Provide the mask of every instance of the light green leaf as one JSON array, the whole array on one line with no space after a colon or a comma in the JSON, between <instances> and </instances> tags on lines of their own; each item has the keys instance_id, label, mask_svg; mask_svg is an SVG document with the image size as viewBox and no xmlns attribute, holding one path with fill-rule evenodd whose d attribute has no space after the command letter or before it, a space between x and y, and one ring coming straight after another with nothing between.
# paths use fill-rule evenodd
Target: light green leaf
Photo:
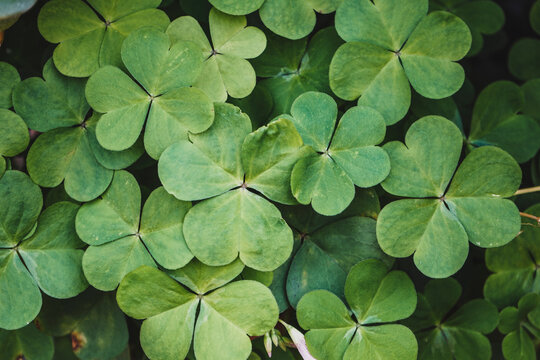
<instances>
[{"instance_id":1,"label":"light green leaf","mask_svg":"<svg viewBox=\"0 0 540 360\"><path fill-rule=\"evenodd\" d=\"M21 117L11 111L0 108L0 155L11 157L20 153L26 149L30 140L27 126L24 122Z\"/></svg>"},{"instance_id":2,"label":"light green leaf","mask_svg":"<svg viewBox=\"0 0 540 360\"><path fill-rule=\"evenodd\" d=\"M264 2L264 0L254 0L256 1L248 0L210 0L210 3L219 10L228 14L235 15L246 15L259 9Z\"/></svg>"}]
</instances>

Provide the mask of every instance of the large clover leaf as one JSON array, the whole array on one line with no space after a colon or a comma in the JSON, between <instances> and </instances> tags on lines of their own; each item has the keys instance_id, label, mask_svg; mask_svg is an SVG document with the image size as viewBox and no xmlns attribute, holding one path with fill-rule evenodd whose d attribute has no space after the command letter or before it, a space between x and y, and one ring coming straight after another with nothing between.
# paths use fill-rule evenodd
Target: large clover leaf
<instances>
[{"instance_id":1,"label":"large clover leaf","mask_svg":"<svg viewBox=\"0 0 540 360\"><path fill-rule=\"evenodd\" d=\"M522 232L515 240L502 247L487 250L485 258L487 268L494 273L488 277L484 286L484 296L500 308L507 306L515 305L521 297L530 292L540 293L540 228L537 227L538 223L531 219L523 218ZM526 213L531 215L540 216L540 203L525 210Z\"/></svg>"},{"instance_id":2,"label":"large clover leaf","mask_svg":"<svg viewBox=\"0 0 540 360\"><path fill-rule=\"evenodd\" d=\"M45 187L55 187L64 182L64 186L69 196L78 201L90 201L104 192L110 183L113 173L111 169L129 166L139 158L144 151L140 143L123 152L112 152L101 148L95 139L95 127L100 116L96 115L87 120L89 108L84 93L86 80L65 77L60 74L49 59L43 69L43 79L35 77L24 80L15 88L13 96L14 106L17 112L23 118L30 128L44 133L37 138L30 148L27 159L27 168L32 179L38 184Z\"/></svg>"},{"instance_id":3,"label":"large clover leaf","mask_svg":"<svg viewBox=\"0 0 540 360\"><path fill-rule=\"evenodd\" d=\"M21 81L20 76L17 70L11 65L5 62L0 62L0 108L8 109L12 107L12 94L13 88Z\"/></svg>"},{"instance_id":4,"label":"large clover leaf","mask_svg":"<svg viewBox=\"0 0 540 360\"><path fill-rule=\"evenodd\" d=\"M426 16L428 8L428 0L345 0L336 13L336 31L347 42L338 49L330 65L330 86L336 95L346 100L359 99L357 104L370 106L380 111L388 125L395 123L404 117L409 107L411 94L409 84L421 95L430 98L445 98L459 90L465 78L463 69L456 61L464 57L470 49L471 37L468 27L461 19L447 12L437 11ZM395 11L399 8L408 10L404 11Z\"/></svg>"},{"instance_id":5,"label":"large clover leaf","mask_svg":"<svg viewBox=\"0 0 540 360\"><path fill-rule=\"evenodd\" d=\"M167 27L170 21L164 12L155 8L160 4L161 0L136 0L124 1L92 0L85 1L77 0L55 0L47 2L42 8L38 18L38 25L40 32L46 40L52 43L59 43L54 52L53 57L55 65L62 74L74 77L87 77L104 65L122 66L120 51L122 43L128 34L137 29L147 26L151 26L163 30Z\"/></svg>"},{"instance_id":6,"label":"large clover leaf","mask_svg":"<svg viewBox=\"0 0 540 360\"><path fill-rule=\"evenodd\" d=\"M78 206L68 202L59 202L49 207L39 216L42 205L42 197L40 189L23 173L11 170L6 172L0 180L0 252L0 328L9 329L17 329L29 323L39 312L42 302L40 289L48 295L57 298L70 298L82 292L88 285L82 272L81 261L83 253L82 244L75 233L74 222Z\"/></svg>"},{"instance_id":7,"label":"large clover leaf","mask_svg":"<svg viewBox=\"0 0 540 360\"><path fill-rule=\"evenodd\" d=\"M430 0L430 11L439 11L441 10L450 12L461 18L468 26L471 32L472 40L471 48L467 56L472 56L480 52L484 42L483 35L490 35L494 34L500 30L504 24L505 20L505 15L503 10L496 2L489 0Z\"/></svg>"},{"instance_id":8,"label":"large clover leaf","mask_svg":"<svg viewBox=\"0 0 540 360\"><path fill-rule=\"evenodd\" d=\"M290 112L291 106L294 100L303 93L309 91L319 91L331 94L329 85L328 72L331 59L336 50L342 42L332 26L318 31L308 42L308 38L297 40L287 40L275 35L268 36L268 45L266 49L253 63L258 76L266 79L258 83L269 91L273 99L273 106L271 117Z\"/></svg>"},{"instance_id":9,"label":"large clover leaf","mask_svg":"<svg viewBox=\"0 0 540 360\"><path fill-rule=\"evenodd\" d=\"M496 328L498 321L498 312L494 305L483 299L475 299L468 302L454 311L451 310L456 306L463 290L458 282L452 278L433 280L427 283L422 294L418 294L418 305L414 314L406 321L406 325L410 327L415 333L419 344L419 350L418 359L425 360L482 359L491 360L491 344L485 335L490 333Z\"/></svg>"},{"instance_id":10,"label":"large clover leaf","mask_svg":"<svg viewBox=\"0 0 540 360\"><path fill-rule=\"evenodd\" d=\"M26 149L30 140L28 129L21 117L11 111L0 108L0 178L6 169L6 159L3 157L11 157L20 153Z\"/></svg>"},{"instance_id":11,"label":"large clover leaf","mask_svg":"<svg viewBox=\"0 0 540 360\"><path fill-rule=\"evenodd\" d=\"M517 307L506 307L500 314L500 322L498 328L500 332L506 335L502 342L502 349L505 359L510 360L533 360L537 359L535 344L540 338L540 295L531 293L524 296L520 299Z\"/></svg>"},{"instance_id":12,"label":"large clover leaf","mask_svg":"<svg viewBox=\"0 0 540 360\"><path fill-rule=\"evenodd\" d=\"M161 187L153 191L148 198L141 212L141 193L135 177L125 171L117 171L107 191L98 199L83 205L77 214L76 223L76 230L81 239L91 246L86 251L83 258L83 270L90 284L101 290L114 290L126 274L142 265L156 266L155 261L167 269L177 269L187 264L193 256L186 245L182 231L184 217L191 204L187 202L180 201L170 195Z\"/></svg>"},{"instance_id":13,"label":"large clover leaf","mask_svg":"<svg viewBox=\"0 0 540 360\"><path fill-rule=\"evenodd\" d=\"M210 34L212 42L211 45L205 33L197 21L189 16L180 17L171 23L167 30L173 44L179 41L192 41L201 49L205 57L202 71L193 86L201 89L212 99L217 102L225 102L228 95L234 98L242 98L248 96L254 89L256 82L256 73L247 59L255 58L263 52L266 46L266 38L263 32L255 27L247 25L246 17L240 16L231 16L212 9L209 15Z\"/></svg>"},{"instance_id":14,"label":"large clover leaf","mask_svg":"<svg viewBox=\"0 0 540 360\"><path fill-rule=\"evenodd\" d=\"M310 146L314 151L296 163L291 176L291 187L294 197L302 204L312 204L313 209L323 215L335 215L340 213L350 204L354 197L354 185L365 188L373 186L385 179L391 169L388 156L382 148L375 146L384 140L386 129L384 119L377 111L366 107L353 107L344 114L336 127L337 106L334 100L325 93L309 92L297 97L291 108L292 120L306 145Z\"/></svg>"},{"instance_id":15,"label":"large clover leaf","mask_svg":"<svg viewBox=\"0 0 540 360\"><path fill-rule=\"evenodd\" d=\"M194 255L205 264L215 266L228 264L238 257L249 267L262 271L271 271L286 261L292 251L293 239L292 232L275 206L263 197L253 191L258 192L272 200L287 204L296 203L289 187L291 169L297 160L306 154L307 150L293 124L287 119L279 119L250 134L251 126L249 118L233 105L215 103L216 115L213 127L201 134L190 135L190 140L176 143L163 152L158 165L159 178L167 191L182 200L204 200L195 205L186 215L184 233L187 244ZM207 225L210 218L213 225Z\"/></svg>"},{"instance_id":16,"label":"large clover leaf","mask_svg":"<svg viewBox=\"0 0 540 360\"><path fill-rule=\"evenodd\" d=\"M190 87L195 81L200 72L203 59L200 51L194 43L183 41L171 45L167 35L157 29L145 28L131 33L123 43L121 53L124 64L136 81L132 79L119 68L108 66L101 68L90 77L86 89L86 96L93 109L104 114L97 125L96 132L98 141L104 148L116 151L125 150L135 143L146 123L144 138L145 147L150 156L157 159L166 147L179 139L186 137L188 131L197 133L206 130L212 123L214 115L212 102L201 90Z\"/></svg>"},{"instance_id":17,"label":"large clover leaf","mask_svg":"<svg viewBox=\"0 0 540 360\"><path fill-rule=\"evenodd\" d=\"M521 169L510 155L496 147L486 146L475 149L468 155L456 171L462 147L462 135L458 128L450 121L438 116L429 116L416 121L408 130L404 144L400 142L390 142L384 146L390 157L392 167L389 176L381 185L385 190L394 195L413 198L391 202L381 211L377 224L377 237L382 250L394 257L406 257L414 254L414 261L419 270L427 276L438 278L447 277L458 271L466 261L470 240L474 245L486 248L501 246L512 240L520 231L520 218L518 209L512 201L502 198L512 196L521 183Z\"/></svg>"},{"instance_id":18,"label":"large clover leaf","mask_svg":"<svg viewBox=\"0 0 540 360\"><path fill-rule=\"evenodd\" d=\"M44 299L43 307L36 320L41 330L47 334L57 337L67 336L71 339L69 350L82 360L111 359L121 353L127 345L129 335L125 317L118 307L112 293L104 294L91 288L74 298L62 301L48 298Z\"/></svg>"},{"instance_id":19,"label":"large clover leaf","mask_svg":"<svg viewBox=\"0 0 540 360\"><path fill-rule=\"evenodd\" d=\"M257 281L245 280L228 283L242 271L243 266L240 261L221 267L210 267L193 260L189 265L168 275L152 267L141 267L126 276L118 289L117 300L120 307L127 315L137 319L146 319L141 328L140 339L143 350L150 359L175 360L186 356L193 340L194 355L199 360L211 360L215 359L232 360L246 360L251 352L251 342L248 336L261 336L273 328L278 320L278 307L269 289ZM178 282L188 287L191 291L181 286Z\"/></svg>"},{"instance_id":20,"label":"large clover leaf","mask_svg":"<svg viewBox=\"0 0 540 360\"><path fill-rule=\"evenodd\" d=\"M31 323L21 329L10 331L0 329L0 351L4 359L13 359L17 360L21 359L52 360L55 352L53 338L39 331L34 323Z\"/></svg>"},{"instance_id":21,"label":"large clover leaf","mask_svg":"<svg viewBox=\"0 0 540 360\"><path fill-rule=\"evenodd\" d=\"M470 143L476 146L489 145L498 146L512 155L520 163L528 161L537 153L540 146L540 124L530 116L520 114L525 107L525 98L524 91L517 85L508 81L499 81L489 85L479 94L474 107L471 125L471 131L468 139Z\"/></svg>"},{"instance_id":22,"label":"large clover leaf","mask_svg":"<svg viewBox=\"0 0 540 360\"><path fill-rule=\"evenodd\" d=\"M305 295L298 304L297 311L298 322L302 328L309 330L305 336L309 351L316 359L339 360L349 360L366 358L397 359L401 360L416 359L418 345L412 332L405 326L391 323L406 318L412 314L416 306L416 294L413 283L405 273L400 271L389 271L388 267L378 260L371 259L362 261L351 269L345 284L345 297L352 312L352 318L347 308L337 296L325 290L316 290Z\"/></svg>"}]
</instances>

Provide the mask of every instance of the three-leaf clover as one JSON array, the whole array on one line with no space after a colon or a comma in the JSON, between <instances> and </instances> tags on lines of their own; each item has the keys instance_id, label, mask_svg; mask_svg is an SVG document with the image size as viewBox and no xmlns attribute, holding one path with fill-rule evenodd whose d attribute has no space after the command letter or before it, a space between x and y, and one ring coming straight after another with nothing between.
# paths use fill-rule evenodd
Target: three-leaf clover
<instances>
[{"instance_id":1,"label":"three-leaf clover","mask_svg":"<svg viewBox=\"0 0 540 360\"><path fill-rule=\"evenodd\" d=\"M260 17L265 26L275 33L286 38L295 40L305 37L310 34L316 24L316 13L326 14L334 12L343 0L209 0L209 2L219 10L228 14L235 15L246 15L255 11L259 10Z\"/></svg>"},{"instance_id":2,"label":"three-leaf clover","mask_svg":"<svg viewBox=\"0 0 540 360\"><path fill-rule=\"evenodd\" d=\"M24 359L47 360L52 360L55 352L55 348L53 338L38 330L34 323L30 323L24 327L16 330L11 331L0 329L0 351L5 359Z\"/></svg>"},{"instance_id":3,"label":"three-leaf clover","mask_svg":"<svg viewBox=\"0 0 540 360\"><path fill-rule=\"evenodd\" d=\"M290 189L290 174L293 166L309 149L303 145L302 140L291 121L285 118L279 119L251 133L251 124L249 118L233 105L215 103L216 114L214 123L209 130L201 134L191 134L188 141L182 141L172 145L162 153L158 166L159 177L165 189L179 199L187 201L200 200L186 215L184 229L186 243L194 255L205 264L215 266L229 264L238 257L248 266L259 271L272 271L287 260L293 248L293 235L277 208L265 198L285 204L296 204Z\"/></svg>"},{"instance_id":4,"label":"three-leaf clover","mask_svg":"<svg viewBox=\"0 0 540 360\"><path fill-rule=\"evenodd\" d=\"M88 285L82 271L81 262L84 251L80 249L83 245L75 232L74 223L76 214L79 207L73 203L61 202L51 205L40 214L42 206L42 196L40 188L31 181L25 174L18 171L9 170L0 179L0 241L0 328L9 329L21 328L36 317L42 305L42 298L40 290L50 296L57 298L70 298L82 292Z\"/></svg>"},{"instance_id":5,"label":"three-leaf clover","mask_svg":"<svg viewBox=\"0 0 540 360\"><path fill-rule=\"evenodd\" d=\"M296 98L307 91L319 91L331 94L328 77L329 66L333 55L342 42L333 27L328 27L317 32L308 42L307 38L296 40L288 40L275 35L268 35L268 44L266 50L257 58L253 62L257 75L264 78L258 84L268 90L273 99L273 108L271 112L271 117L290 112L291 106Z\"/></svg>"},{"instance_id":6,"label":"three-leaf clover","mask_svg":"<svg viewBox=\"0 0 540 360\"><path fill-rule=\"evenodd\" d=\"M476 359L491 359L491 344L486 335L492 332L498 325L498 310L492 303L483 299L473 299L452 312L462 293L461 285L453 278L431 280L427 283L422 294L418 294L418 305L415 312L405 323L415 332L419 346L418 359L429 360Z\"/></svg>"},{"instance_id":7,"label":"three-leaf clover","mask_svg":"<svg viewBox=\"0 0 540 360\"><path fill-rule=\"evenodd\" d=\"M192 41L200 48L204 55L203 69L193 86L203 90L211 99L217 102L225 102L228 95L234 98L242 98L248 96L254 89L256 82L256 74L251 64L246 59L255 58L263 52L266 46L266 38L263 32L254 26L248 26L245 16L231 16L212 9L209 15L210 36L212 41L210 44L204 31L199 24L193 17L187 16L180 17L171 23L167 30L173 44L179 41Z\"/></svg>"},{"instance_id":8,"label":"three-leaf clover","mask_svg":"<svg viewBox=\"0 0 540 360\"><path fill-rule=\"evenodd\" d=\"M447 97L459 90L465 79L464 69L455 62L464 57L470 49L471 37L468 27L461 19L447 12L435 11L426 16L428 9L428 0L345 0L336 12L336 31L347 42L338 49L330 65L330 86L336 95L346 100L359 99L357 104L370 106L378 110L384 117L387 124L394 124L405 116L410 104L411 92L409 84L422 96L438 99ZM396 11L396 9L408 9L405 11Z\"/></svg>"},{"instance_id":9,"label":"three-leaf clover","mask_svg":"<svg viewBox=\"0 0 540 360\"><path fill-rule=\"evenodd\" d=\"M212 102L201 90L190 87L198 76L201 70L203 58L201 52L194 43L185 41L172 43L166 34L156 29L144 28L131 33L122 44L121 54L123 62L134 79L117 67L109 66L102 67L91 76L86 87L86 96L90 105L94 110L104 114L97 125L96 134L99 143L106 149L117 151L124 150L132 146L139 137L144 126L144 145L149 155L156 159L167 146L181 138L186 138L188 131L196 133L205 131L213 123L214 113Z\"/></svg>"},{"instance_id":10,"label":"three-leaf clover","mask_svg":"<svg viewBox=\"0 0 540 360\"><path fill-rule=\"evenodd\" d=\"M127 35L139 28L150 26L163 30L169 25L170 21L167 15L162 11L155 8L160 4L162 0L138 0L120 1L98 0L53 0L48 2L42 7L38 17L38 23L39 31L48 42L60 44L54 50L53 58L55 65L62 74L73 77L87 77L103 66L107 65L122 66L120 51L123 42Z\"/></svg>"},{"instance_id":11,"label":"three-leaf clover","mask_svg":"<svg viewBox=\"0 0 540 360\"><path fill-rule=\"evenodd\" d=\"M216 267L206 266L195 259L184 268L166 274L154 268L143 266L128 274L122 281L118 290L117 299L119 306L127 315L136 319L146 319L141 326L140 339L143 350L150 359L173 360L186 357L192 342L195 356L198 360L246 360L251 352L251 342L248 336L261 336L272 329L278 321L278 306L269 289L257 281L247 280L229 282L241 273L244 265L238 260L226 266Z\"/></svg>"},{"instance_id":12,"label":"three-leaf clover","mask_svg":"<svg viewBox=\"0 0 540 360\"><path fill-rule=\"evenodd\" d=\"M530 292L540 293L540 230L536 221L528 218L523 218L522 232L516 239L502 247L487 249L485 257L486 267L494 273L487 278L484 287L484 296L500 308L516 304L521 297ZM525 210L525 213L540 217L540 203Z\"/></svg>"},{"instance_id":13,"label":"three-leaf clover","mask_svg":"<svg viewBox=\"0 0 540 360\"><path fill-rule=\"evenodd\" d=\"M517 308L512 306L506 307L500 314L500 322L498 328L500 332L506 335L502 342L502 349L505 359L510 360L532 360L537 359L535 344L540 338L540 294L530 293L523 296L519 301Z\"/></svg>"},{"instance_id":14,"label":"three-leaf clover","mask_svg":"<svg viewBox=\"0 0 540 360\"><path fill-rule=\"evenodd\" d=\"M332 97L323 93L309 92L297 97L291 108L291 119L301 136L305 144L310 146L313 150L311 154L299 160L294 166L291 177L291 187L294 197L302 204L312 204L313 209L323 215L336 215L343 211L353 200L355 192L355 185L365 188L379 184L390 173L390 162L387 154L381 147L375 146L383 141L386 131L385 123L381 114L371 108L360 106L351 108L344 114L336 126L338 111L336 103Z\"/></svg>"},{"instance_id":15,"label":"three-leaf clover","mask_svg":"<svg viewBox=\"0 0 540 360\"><path fill-rule=\"evenodd\" d=\"M466 260L470 242L477 246L487 248L501 246L512 240L519 233L521 221L519 211L513 202L504 198L514 194L521 182L521 169L511 156L497 147L487 146L473 149L457 169L462 147L462 135L456 125L444 118L437 116L429 116L416 121L409 129L405 137L405 144L397 141L385 144L384 149L388 152L392 165L390 174L381 185L390 194L412 198L393 201L383 208L377 222L377 237L382 250L392 257L406 257L414 254L414 261L418 269L427 276L437 278L447 277L458 271Z\"/></svg>"},{"instance_id":16,"label":"three-leaf clover","mask_svg":"<svg viewBox=\"0 0 540 360\"><path fill-rule=\"evenodd\" d=\"M89 107L84 94L86 80L66 77L60 74L49 59L43 69L43 79L36 77L27 79L16 86L13 96L14 108L32 130L43 132L31 146L27 159L27 166L30 177L38 184L44 187L55 187L63 182L67 193L74 199L80 201L90 201L104 192L110 183L114 171L110 169L127 167L137 160L143 153L141 143L123 152L113 152L102 149L95 139L95 128L99 116L96 115L87 120Z\"/></svg>"},{"instance_id":17,"label":"three-leaf clover","mask_svg":"<svg viewBox=\"0 0 540 360\"><path fill-rule=\"evenodd\" d=\"M414 284L403 271L389 271L388 266L378 260L371 259L362 261L351 269L345 284L345 297L352 313L336 295L325 290L316 290L304 295L297 306L297 316L300 326L308 331L305 337L309 351L316 359L339 360L350 360L366 358L376 358L392 360L401 360L416 359L418 347L414 334L405 326L392 323L406 318L414 312L417 300Z\"/></svg>"},{"instance_id":18,"label":"three-leaf clover","mask_svg":"<svg viewBox=\"0 0 540 360\"><path fill-rule=\"evenodd\" d=\"M82 261L84 273L90 284L101 290L114 290L126 274L142 265L156 266L155 262L168 269L177 269L187 264L193 256L187 247L182 232L183 219L191 204L187 202L180 201L170 195L161 187L154 190L147 199L141 212L141 193L138 183L132 175L125 171L117 171L107 191L98 199L83 205L78 212L75 225L77 233L82 240L90 245L85 253Z\"/></svg>"}]
</instances>

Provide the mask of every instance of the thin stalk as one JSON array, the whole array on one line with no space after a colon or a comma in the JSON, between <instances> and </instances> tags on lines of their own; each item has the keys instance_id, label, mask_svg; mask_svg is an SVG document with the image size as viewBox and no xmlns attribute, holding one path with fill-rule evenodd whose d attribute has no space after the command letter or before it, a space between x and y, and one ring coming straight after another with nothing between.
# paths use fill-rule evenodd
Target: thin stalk
<instances>
[{"instance_id":1,"label":"thin stalk","mask_svg":"<svg viewBox=\"0 0 540 360\"><path fill-rule=\"evenodd\" d=\"M536 221L540 224L540 217L535 216L527 213L521 212L520 211L520 216L535 220Z\"/></svg>"},{"instance_id":2,"label":"thin stalk","mask_svg":"<svg viewBox=\"0 0 540 360\"><path fill-rule=\"evenodd\" d=\"M540 191L540 186L535 186L537 187L526 188L517 190L514 195L520 195L529 193L538 192Z\"/></svg>"}]
</instances>

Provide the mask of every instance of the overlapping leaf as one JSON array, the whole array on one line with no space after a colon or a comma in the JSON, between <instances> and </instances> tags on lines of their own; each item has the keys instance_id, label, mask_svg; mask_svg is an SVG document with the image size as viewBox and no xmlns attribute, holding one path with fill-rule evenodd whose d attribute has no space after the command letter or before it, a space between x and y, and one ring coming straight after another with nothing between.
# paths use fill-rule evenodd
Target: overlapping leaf
<instances>
[{"instance_id":1,"label":"overlapping leaf","mask_svg":"<svg viewBox=\"0 0 540 360\"><path fill-rule=\"evenodd\" d=\"M185 214L192 205L188 202L179 201L169 194L161 187L154 190L148 198L141 212L141 193L135 177L125 171L117 171L107 191L98 199L83 205L77 214L76 223L76 230L81 239L90 245L83 256L83 268L88 281L95 287L102 290L114 290L126 274L142 265L156 266L156 262L167 269L177 269L187 264L193 256L187 247L183 235L182 229Z\"/></svg>"},{"instance_id":2,"label":"overlapping leaf","mask_svg":"<svg viewBox=\"0 0 540 360\"><path fill-rule=\"evenodd\" d=\"M457 169L462 147L462 136L458 128L448 120L437 116L421 118L409 128L404 142L390 142L384 146L390 157L392 168L388 177L381 185L390 194L412 198L391 202L382 210L377 223L377 237L382 250L392 257L406 257L414 254L414 261L419 270L427 276L438 278L448 277L458 271L466 261L470 240L474 245L486 248L502 246L512 240L520 231L520 218L518 209L511 201L504 198L514 194L521 182L521 170L513 158L501 149L489 146L480 147L472 151Z\"/></svg>"},{"instance_id":3,"label":"overlapping leaf","mask_svg":"<svg viewBox=\"0 0 540 360\"><path fill-rule=\"evenodd\" d=\"M55 352L53 338L39 331L34 323L31 323L21 329L10 331L0 329L0 351L4 359L24 359L47 360L52 360Z\"/></svg>"},{"instance_id":4,"label":"overlapping leaf","mask_svg":"<svg viewBox=\"0 0 540 360\"><path fill-rule=\"evenodd\" d=\"M137 319L146 319L141 328L140 339L143 350L150 359L171 360L186 357L192 344L195 356L198 360L212 360L217 358L227 360L246 360L251 352L251 342L248 336L260 336L272 329L278 321L278 307L269 289L257 281L245 280L228 283L242 271L244 265L238 260L223 267L210 267L193 260L189 265L168 275L151 267L141 267L127 275L122 282L117 293L117 300L121 309L128 315ZM178 282L188 287L191 291L187 290Z\"/></svg>"}]
</instances>

